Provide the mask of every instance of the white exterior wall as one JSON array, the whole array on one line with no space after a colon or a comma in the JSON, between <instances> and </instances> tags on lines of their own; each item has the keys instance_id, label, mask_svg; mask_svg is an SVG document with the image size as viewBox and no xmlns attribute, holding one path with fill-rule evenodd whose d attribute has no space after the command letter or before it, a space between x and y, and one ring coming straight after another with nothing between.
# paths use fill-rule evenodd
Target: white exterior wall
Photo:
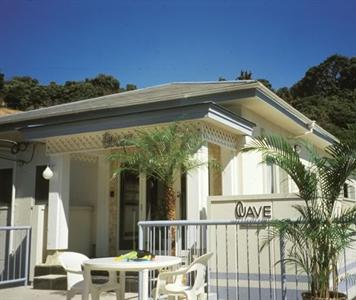
<instances>
[{"instance_id":1,"label":"white exterior wall","mask_svg":"<svg viewBox=\"0 0 356 300\"><path fill-rule=\"evenodd\" d=\"M262 157L260 153L251 152L247 153L243 153L239 152L238 154L239 166L239 172L241 172L241 190L240 195L263 194L264 192L264 171L263 166L261 162ZM242 147L246 145L251 141L251 137L244 137L242 143Z\"/></svg>"},{"instance_id":2,"label":"white exterior wall","mask_svg":"<svg viewBox=\"0 0 356 300\"><path fill-rule=\"evenodd\" d=\"M187 220L205 219L207 218L207 214L209 190L209 172L207 164L204 164L199 167L189 172L187 176ZM194 158L202 162L208 162L208 148L205 144L196 154Z\"/></svg>"},{"instance_id":3,"label":"white exterior wall","mask_svg":"<svg viewBox=\"0 0 356 300\"><path fill-rule=\"evenodd\" d=\"M35 205L36 170L36 166L47 165L48 159L45 154L45 145L37 144L35 148L34 155L30 163L22 165L8 160L0 159L0 169L11 168L13 169L13 191L11 208L4 207L0 208L0 225L6 225L6 219L10 218L10 225L15 226L30 225L32 229L31 237L30 278L31 280L33 276L33 266L43 262L43 251L45 215L44 206ZM26 152L17 154L19 159L30 160L32 153L32 147L31 144ZM16 250L23 240L17 239L17 235L14 235L10 242L12 251L16 251Z\"/></svg>"},{"instance_id":4,"label":"white exterior wall","mask_svg":"<svg viewBox=\"0 0 356 300\"><path fill-rule=\"evenodd\" d=\"M241 176L239 169L238 161L237 150L234 150L222 147L221 150L222 177L222 195L236 195L240 193L241 188L239 184L239 180Z\"/></svg>"},{"instance_id":5,"label":"white exterior wall","mask_svg":"<svg viewBox=\"0 0 356 300\"><path fill-rule=\"evenodd\" d=\"M107 256L109 252L109 245L108 241L109 237L109 198L110 188L110 165L105 156L100 156L98 159L98 177L97 182L98 186L97 191L96 216L96 256L100 257L103 256Z\"/></svg>"},{"instance_id":6,"label":"white exterior wall","mask_svg":"<svg viewBox=\"0 0 356 300\"><path fill-rule=\"evenodd\" d=\"M47 246L47 250L64 250L68 249L69 214L69 208L70 164L70 154L64 154L62 155L58 155L51 157L51 165L54 175L50 180L49 189L48 214L48 223Z\"/></svg>"},{"instance_id":7,"label":"white exterior wall","mask_svg":"<svg viewBox=\"0 0 356 300\"><path fill-rule=\"evenodd\" d=\"M70 179L69 226L69 237L68 248L72 251L82 253L90 257L94 254L93 244L95 244L96 230L95 209L97 196L98 164L95 158L82 159L80 157L75 159L71 156Z\"/></svg>"},{"instance_id":8,"label":"white exterior wall","mask_svg":"<svg viewBox=\"0 0 356 300\"><path fill-rule=\"evenodd\" d=\"M97 191L97 184L98 176L97 171L98 165L96 160L88 161L75 159L71 158L70 176L71 180L70 191L70 206L78 207L85 206L89 206L93 207L96 205Z\"/></svg>"},{"instance_id":9,"label":"white exterior wall","mask_svg":"<svg viewBox=\"0 0 356 300\"><path fill-rule=\"evenodd\" d=\"M268 178L269 174L268 166L261 164L262 159L262 155L258 153L249 152L251 153L238 153L239 158L240 170L242 173L242 191L238 195L268 194L270 191L271 178ZM280 135L289 138L295 137L295 135L283 128L283 124L277 125L267 120L262 110L260 114L255 113L243 106L240 111L241 116L256 124L253 135L255 137L262 135L260 134L267 135L271 134L276 135ZM274 173L275 193L294 193L298 191L294 183L288 175L277 167L274 167ZM250 137L245 137L242 146L248 144L250 140ZM307 160L305 153L301 155Z\"/></svg>"},{"instance_id":10,"label":"white exterior wall","mask_svg":"<svg viewBox=\"0 0 356 300\"><path fill-rule=\"evenodd\" d=\"M45 154L45 145L41 145L37 144L36 147L33 159L31 163L22 166L17 164L16 170L15 183L16 190L14 208L14 218L13 225L31 225L31 213L29 214L32 210L34 205L35 195L36 166L45 165L48 163L48 158ZM28 159L31 155L31 145L25 154L21 154L21 158Z\"/></svg>"}]
</instances>

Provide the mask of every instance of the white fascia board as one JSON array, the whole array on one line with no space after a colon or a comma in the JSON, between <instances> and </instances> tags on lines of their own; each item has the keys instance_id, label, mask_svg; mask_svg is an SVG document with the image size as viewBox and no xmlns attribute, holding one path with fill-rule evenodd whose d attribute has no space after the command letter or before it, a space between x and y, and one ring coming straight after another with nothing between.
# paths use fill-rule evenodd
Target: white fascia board
<instances>
[{"instance_id":1,"label":"white fascia board","mask_svg":"<svg viewBox=\"0 0 356 300\"><path fill-rule=\"evenodd\" d=\"M227 115L220 112L212 108L210 108L208 114L207 112L206 118L207 118L215 123L219 124L218 125L230 128L233 131L238 131L239 134L247 135L251 136L253 131L253 126L251 126L232 118Z\"/></svg>"},{"instance_id":2,"label":"white fascia board","mask_svg":"<svg viewBox=\"0 0 356 300\"><path fill-rule=\"evenodd\" d=\"M312 123L313 121L285 101L262 84L259 82L257 82L256 90L257 92L257 96L282 112L286 115L293 120L307 131L308 124ZM327 131L317 124L316 125L313 134L317 137L324 139L327 143L331 144L339 140L333 135Z\"/></svg>"}]
</instances>

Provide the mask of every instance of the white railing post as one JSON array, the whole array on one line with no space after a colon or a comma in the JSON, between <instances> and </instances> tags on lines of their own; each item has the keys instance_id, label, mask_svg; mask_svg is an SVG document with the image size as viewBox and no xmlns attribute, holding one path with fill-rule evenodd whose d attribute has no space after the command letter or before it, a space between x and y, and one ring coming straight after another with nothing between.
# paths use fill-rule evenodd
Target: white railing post
<instances>
[{"instance_id":1,"label":"white railing post","mask_svg":"<svg viewBox=\"0 0 356 300\"><path fill-rule=\"evenodd\" d=\"M139 237L139 250L145 250L143 249L144 245L144 229L143 225L140 224L140 222L138 223ZM142 272L139 272L139 299L142 294L143 288L143 280L144 280Z\"/></svg>"}]
</instances>

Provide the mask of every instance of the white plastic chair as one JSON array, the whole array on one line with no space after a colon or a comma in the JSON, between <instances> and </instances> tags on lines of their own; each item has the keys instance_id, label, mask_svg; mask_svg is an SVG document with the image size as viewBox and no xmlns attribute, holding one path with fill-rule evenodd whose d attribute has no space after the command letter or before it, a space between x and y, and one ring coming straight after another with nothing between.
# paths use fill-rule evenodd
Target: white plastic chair
<instances>
[{"instance_id":1,"label":"white plastic chair","mask_svg":"<svg viewBox=\"0 0 356 300\"><path fill-rule=\"evenodd\" d=\"M188 267L182 268L176 271L169 271L161 272L158 276L156 289L153 292L155 300L159 299L161 295L172 296L184 296L187 300L204 299L205 291L204 292L205 284L205 278L207 265L209 260L213 255L213 253L208 253L201 256L194 260ZM194 284L191 286L185 285L183 282L183 278L194 271Z\"/></svg>"},{"instance_id":2,"label":"white plastic chair","mask_svg":"<svg viewBox=\"0 0 356 300\"><path fill-rule=\"evenodd\" d=\"M59 255L59 260L61 264L67 273L67 300L69 300L77 294L82 294L84 289L84 279L83 275L82 266L83 262L89 259L88 257L82 254L74 252L64 252ZM108 278L103 276L97 277L92 277L89 285L89 289L91 296L93 300L100 300L100 294L104 292L113 290L116 292L117 300L121 299L120 296L120 292L121 290L120 285L117 281L116 271L115 273L110 273ZM104 282L99 284L93 283L93 279L96 280L103 280Z\"/></svg>"}]
</instances>

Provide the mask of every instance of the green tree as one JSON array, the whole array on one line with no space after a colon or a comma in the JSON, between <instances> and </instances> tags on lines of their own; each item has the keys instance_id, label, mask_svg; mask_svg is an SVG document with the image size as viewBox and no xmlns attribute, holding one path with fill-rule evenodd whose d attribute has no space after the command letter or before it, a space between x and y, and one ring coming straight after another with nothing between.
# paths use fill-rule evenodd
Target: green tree
<instances>
[{"instance_id":1,"label":"green tree","mask_svg":"<svg viewBox=\"0 0 356 300\"><path fill-rule=\"evenodd\" d=\"M272 85L270 81L266 79L257 79L257 81L258 81L264 85L266 87L272 91L274 91L274 88L273 90Z\"/></svg>"},{"instance_id":2,"label":"green tree","mask_svg":"<svg viewBox=\"0 0 356 300\"><path fill-rule=\"evenodd\" d=\"M4 81L5 79L4 74L0 72L0 107L5 105L5 103L3 99L3 95Z\"/></svg>"},{"instance_id":3,"label":"green tree","mask_svg":"<svg viewBox=\"0 0 356 300\"><path fill-rule=\"evenodd\" d=\"M312 67L306 71L305 76L298 82L292 86L291 91L293 97L306 97L314 95L328 95L337 93L339 91L340 87L341 74L343 74L343 70L348 67L350 63L349 59L346 57L338 55L334 55L329 57L323 62L320 65Z\"/></svg>"},{"instance_id":4,"label":"green tree","mask_svg":"<svg viewBox=\"0 0 356 300\"><path fill-rule=\"evenodd\" d=\"M252 72L250 71L245 70L241 70L240 73L240 75L235 79L238 80L251 80L252 78Z\"/></svg>"},{"instance_id":5,"label":"green tree","mask_svg":"<svg viewBox=\"0 0 356 300\"><path fill-rule=\"evenodd\" d=\"M281 87L283 88L279 88L276 92L277 95L287 102L289 102L292 106L293 104L293 98L288 87Z\"/></svg>"},{"instance_id":6,"label":"green tree","mask_svg":"<svg viewBox=\"0 0 356 300\"><path fill-rule=\"evenodd\" d=\"M0 73L0 93L1 93L4 87L4 83L5 77L3 73L1 71Z\"/></svg>"},{"instance_id":7,"label":"green tree","mask_svg":"<svg viewBox=\"0 0 356 300\"><path fill-rule=\"evenodd\" d=\"M15 77L4 85L4 99L7 106L11 108L24 110L28 108L28 107L35 108L39 107L39 100L38 95L42 92L38 80L32 78L28 76L22 76L20 77Z\"/></svg>"},{"instance_id":8,"label":"green tree","mask_svg":"<svg viewBox=\"0 0 356 300\"><path fill-rule=\"evenodd\" d=\"M100 74L93 78L88 78L83 81L66 81L63 85L51 82L47 85L40 85L37 80L28 76L20 76L14 77L10 80L4 82L4 76L0 77L0 89L2 83L3 86L2 96L7 106L15 109L28 110L80 100L98 97L120 92L127 90L120 88L120 82L112 76L103 74ZM126 87L129 90L136 89L135 85L131 84Z\"/></svg>"},{"instance_id":9,"label":"green tree","mask_svg":"<svg viewBox=\"0 0 356 300\"><path fill-rule=\"evenodd\" d=\"M151 131L141 130L136 131L134 135L126 137L119 141L118 146L122 147L121 150L108 157L112 160L116 160L121 164L115 174L125 171L133 171L137 173L143 173L150 177L155 178L163 184L164 188L164 194L166 217L167 221L176 219L176 193L174 189L174 182L179 173L184 174L193 169L205 163L198 160L193 159L193 155L199 150L204 143L202 136L198 129L192 126L174 124L169 126L155 129Z\"/></svg>"},{"instance_id":10,"label":"green tree","mask_svg":"<svg viewBox=\"0 0 356 300\"><path fill-rule=\"evenodd\" d=\"M278 95L310 118L316 120L322 127L341 138L345 135L353 134L347 129L349 124L356 124L356 57L349 58L341 55L332 55L319 65L314 66L307 70L304 77L290 88L282 88L277 91Z\"/></svg>"},{"instance_id":11,"label":"green tree","mask_svg":"<svg viewBox=\"0 0 356 300\"><path fill-rule=\"evenodd\" d=\"M86 83L90 83L95 89L95 92L96 96L101 96L116 93L118 93L120 89L120 84L118 80L112 76L103 74L99 74L94 78L85 80Z\"/></svg>"},{"instance_id":12,"label":"green tree","mask_svg":"<svg viewBox=\"0 0 356 300\"><path fill-rule=\"evenodd\" d=\"M126 91L136 90L137 88L137 86L133 84L127 84L126 87Z\"/></svg>"},{"instance_id":13,"label":"green tree","mask_svg":"<svg viewBox=\"0 0 356 300\"><path fill-rule=\"evenodd\" d=\"M264 162L275 165L281 168L293 179L299 190L299 196L304 201L304 205L293 205L300 215L296 221L286 220L272 221L272 229L265 245L281 235L290 243L286 263L296 264L298 268L309 276L310 282L310 293L304 295L303 299L336 299L339 280L337 265L340 256L346 248L350 247L354 240L356 220L356 206L340 210L337 203L347 181L356 172L356 151L354 147L356 140L356 135L354 131L353 143L335 143L325 149L326 156L319 155L310 146L306 145L311 161L308 166L303 163L290 141L278 136L262 136L254 139L243 151L256 151L262 153ZM333 287L331 292L329 286Z\"/></svg>"}]
</instances>

